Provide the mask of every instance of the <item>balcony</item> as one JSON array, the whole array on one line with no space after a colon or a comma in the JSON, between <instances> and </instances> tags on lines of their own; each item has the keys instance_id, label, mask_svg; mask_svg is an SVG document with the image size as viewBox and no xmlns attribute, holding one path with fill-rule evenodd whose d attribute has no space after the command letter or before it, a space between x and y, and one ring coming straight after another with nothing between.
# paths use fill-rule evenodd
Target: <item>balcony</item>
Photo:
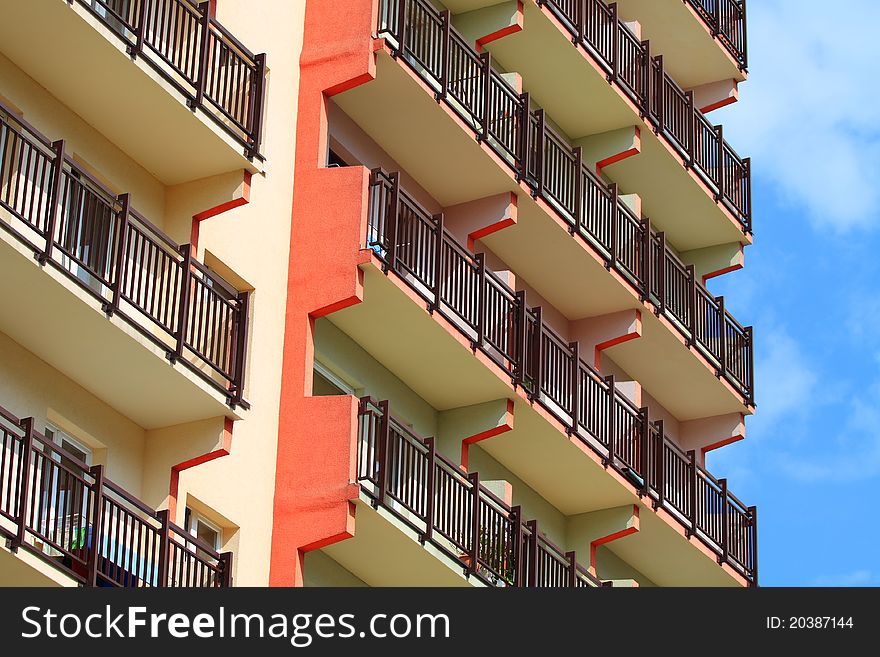
<instances>
[{"instance_id":1,"label":"balcony","mask_svg":"<svg viewBox=\"0 0 880 657\"><path fill-rule=\"evenodd\" d=\"M114 587L227 587L231 585L232 553L221 554L170 521L167 511L155 511L105 477L103 465L89 466L59 447L34 428L33 418L19 419L0 406L0 533L13 553L23 552L46 564L66 579L82 586ZM32 567L22 558L4 560L2 579L6 581L35 581Z\"/></svg>"},{"instance_id":2,"label":"balcony","mask_svg":"<svg viewBox=\"0 0 880 657\"><path fill-rule=\"evenodd\" d=\"M642 40L649 41L652 52L663 53L664 62L677 81L686 88L693 88L704 84L727 80L744 81L747 67L745 0L620 0L608 6L608 12L614 12L621 21L629 23L638 22ZM574 17L579 7L569 8L571 4L579 4L578 0L573 3L559 0L555 10Z\"/></svg>"},{"instance_id":3,"label":"balcony","mask_svg":"<svg viewBox=\"0 0 880 657\"><path fill-rule=\"evenodd\" d=\"M744 70L748 66L746 26L746 0L688 0L711 31L722 43Z\"/></svg>"},{"instance_id":4,"label":"balcony","mask_svg":"<svg viewBox=\"0 0 880 657\"><path fill-rule=\"evenodd\" d=\"M10 311L3 314L0 330L145 428L150 428L227 414L228 407L249 407L243 397L249 294L240 292L194 258L190 245L179 245L129 205L128 195L115 196L65 154L64 140L51 141L25 122L3 117L4 107L0 111L0 275L11 284L4 286L0 301Z\"/></svg>"},{"instance_id":5,"label":"balcony","mask_svg":"<svg viewBox=\"0 0 880 657\"><path fill-rule=\"evenodd\" d=\"M520 179L532 184L523 165L534 167L528 160L541 151L534 126L540 122L540 112L531 108L529 99L537 100L568 134L589 135L633 125L633 113L619 96L609 100L605 80L614 81L653 130L642 130L642 155L613 164L614 180L642 196L646 210L662 223L671 241L684 250L721 243L746 240L751 231L750 160L741 158L723 138L723 129L712 124L694 105L693 94L682 89L665 71L662 58L651 58L646 49L621 22L595 19L596 42L604 48L588 48L603 76L573 60L559 66L560 74L547 75L554 56L569 58L573 51L552 23L541 17L543 24L486 45L491 52L477 53L452 25L448 12L439 12L423 0L384 0L380 5L378 29L393 51L503 159L517 171ZM518 93L492 66L493 56L507 61L530 85L531 95ZM573 198L578 176L566 180ZM555 172L532 168L530 173L549 176ZM561 20L577 34L579 29L562 15ZM621 58L610 57L615 42ZM722 207L724 222L713 220ZM544 53L551 43L558 53ZM567 80L567 89L559 87L560 80ZM547 7L559 11L552 2Z\"/></svg>"},{"instance_id":6,"label":"balcony","mask_svg":"<svg viewBox=\"0 0 880 657\"><path fill-rule=\"evenodd\" d=\"M494 357L500 365L514 363L524 336L523 318L532 311L531 322L540 324L540 312L527 310L520 296L484 267L480 256L473 256L444 230L441 217L431 215L400 188L399 175L373 171L370 229L367 246L409 281L418 284L418 292L436 309L445 301L465 323L475 343L482 338L495 348ZM590 237L590 244L599 247L608 267L614 267L655 309L713 369L715 376L722 378L740 395L746 407L753 405L753 344L751 327L742 327L727 310L722 297L713 297L696 278L693 266L685 266L665 245L664 235L653 232L649 224L639 221L623 203L597 189L592 201L591 221L580 229ZM646 360L646 355L621 344L622 365L634 376L646 369L637 360ZM659 343L666 331L659 327L652 334L649 352L676 347ZM685 359L685 372L698 370L691 380L697 380L706 367L693 358ZM659 388L673 386L671 372L652 374ZM655 388L654 394L661 402L665 395ZM687 351L679 342L678 349L684 357ZM696 394L696 389L682 394Z\"/></svg>"},{"instance_id":7,"label":"balcony","mask_svg":"<svg viewBox=\"0 0 880 657\"><path fill-rule=\"evenodd\" d=\"M536 521L525 521L520 507L511 507L481 484L478 473L466 474L456 465L437 452L433 438L421 438L391 414L388 402L362 398L359 410L358 480L372 507L386 510L422 543L431 546L452 566L485 586L508 587L599 587L604 585L575 559L575 552L563 552L542 535ZM355 545L361 535L360 524L364 514L359 514L356 537L326 550L354 574L362 571L365 552ZM387 553L390 540L384 539L379 553ZM419 546L425 560L435 559ZM377 552L368 552L377 559L381 558Z\"/></svg>"},{"instance_id":8,"label":"balcony","mask_svg":"<svg viewBox=\"0 0 880 657\"><path fill-rule=\"evenodd\" d=\"M431 217L389 177L378 171L374 172L366 245L371 257L411 291L410 298L395 293L367 267L364 303L330 315L333 322L437 409L465 406L511 395L508 382L574 440L594 452L604 465L619 474L631 492L666 513L721 561L752 582L755 577L755 508L742 505L727 489L726 482L715 479L699 465L695 452L683 452L663 432L662 423L649 421L647 409L634 407L611 377L604 377L580 356L579 344L565 341L542 321L540 308L527 308L523 293L514 291L486 266L482 255L472 255L444 229L441 217ZM540 422L518 415L517 426L537 435L503 439L497 451L485 448L533 487L546 493L548 486L557 492L546 497L558 508L584 513L579 493L559 489L562 477L578 490L588 482L608 478L602 468L553 473L556 482L547 482L545 465L556 458L586 462L561 448ZM626 503L626 496L603 485L603 497L615 505ZM438 322L457 334L458 344L436 337L444 332ZM528 444L526 463L514 453L524 441ZM435 319L411 301L423 302ZM480 355L474 359L465 344Z\"/></svg>"},{"instance_id":9,"label":"balcony","mask_svg":"<svg viewBox=\"0 0 880 657\"><path fill-rule=\"evenodd\" d=\"M99 126L105 136L165 184L172 185L238 169L256 170L251 160L260 158L266 64L265 55L254 55L210 15L208 1L197 4L189 0L38 0L22 3L15 0L1 0L0 11L11 19L0 22L1 52L91 125Z\"/></svg>"}]
</instances>

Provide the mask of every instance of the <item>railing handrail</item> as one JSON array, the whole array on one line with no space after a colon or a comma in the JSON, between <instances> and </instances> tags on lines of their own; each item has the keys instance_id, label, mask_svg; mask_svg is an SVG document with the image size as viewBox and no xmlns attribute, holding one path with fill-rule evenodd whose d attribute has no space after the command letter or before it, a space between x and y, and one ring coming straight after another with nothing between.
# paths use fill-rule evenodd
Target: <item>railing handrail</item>
<instances>
[{"instance_id":1,"label":"railing handrail","mask_svg":"<svg viewBox=\"0 0 880 657\"><path fill-rule=\"evenodd\" d=\"M568 555L537 530L537 521L525 522L518 511L485 487L480 481L478 472L469 474L438 451L430 438L423 438L393 415L387 402L380 402L368 395L359 399L359 423L363 431L363 418L370 415L390 432L392 427L397 434L417 447L428 458L426 480L419 478L420 469L407 469L405 473L414 479L416 485L424 488L428 507L432 509L435 501L432 495L433 468L439 465L454 473L461 486L476 492L473 496L469 491L464 505L455 508L459 515L458 521L477 523L468 537L473 544L467 552L471 560L467 567L467 572L478 576L485 581L492 582L481 575L480 568L489 559L500 559L502 565L513 566L513 574L494 573L511 586L524 586L522 556L515 542L518 534L527 532L526 525L533 527L536 544L550 552L561 562L574 567L577 573L595 587L606 586L596 576L575 561L569 561ZM484 555L483 536L479 510L472 507L478 502L492 504L506 521L519 528L519 531L504 532L502 541L493 545L502 554ZM391 476L379 463L380 459L387 458L378 444L372 446L373 462L369 463L370 474L357 473L359 480L369 480L377 486L377 491L368 493L376 505L381 505L395 515L400 515L399 511L385 500L387 484L377 478ZM442 530L433 525L433 511L428 511L422 521L426 523L422 539L434 541L434 533ZM389 438L379 435L371 438L378 443Z\"/></svg>"},{"instance_id":2,"label":"railing handrail","mask_svg":"<svg viewBox=\"0 0 880 657\"><path fill-rule=\"evenodd\" d=\"M89 294L98 298L107 314L116 314L133 323L145 337L155 342L160 339L151 332L142 330L121 307L121 300L125 300L142 316L165 330L173 340L188 333L190 318L182 316L177 308L166 309L170 318L179 313L179 325L170 327L157 320L150 310L135 303L124 294L122 287L130 282L131 268L126 262L127 257L133 259L131 236L138 233L154 243L180 273L179 281L172 272L163 272L170 284L185 289L196 272L228 297L225 301L231 309L228 328L236 340L246 344L246 307L249 294L240 292L220 275L191 256L191 245L181 245L131 206L129 194L116 194L67 154L64 140L52 141L0 101L0 129L22 141L22 146L37 148L44 159L43 179L30 169L30 158L8 158L0 162L0 173L5 179L14 174L19 178L16 189L25 185L27 195L44 198L35 209L33 202L16 209L0 198L0 204L24 224L29 230L18 230L17 224L0 222L1 226L29 247L42 264L50 263L70 277ZM67 222L95 219L64 216L67 202L79 202L80 195L90 194L105 203L111 216L111 223L100 228L105 244L101 253L106 271L98 271L62 246L59 240L64 241L63 230L55 225L57 221ZM209 384L230 395L230 404L248 406L243 397L243 372L236 372L237 345L230 339L231 354L222 354L225 364L219 364L184 338L173 355ZM73 275L67 267L53 256L56 250L96 278L107 291L96 291ZM227 383L222 384L190 364L184 355L185 348L219 374ZM83 191L71 193L65 181L79 186ZM211 332L208 339L219 355L219 347L212 342L219 333ZM213 331L206 321L200 330ZM40 239L32 241L29 231L36 233Z\"/></svg>"},{"instance_id":3,"label":"railing handrail","mask_svg":"<svg viewBox=\"0 0 880 657\"><path fill-rule=\"evenodd\" d=\"M111 548L97 540L92 544L91 532L101 532L105 524L121 520L110 516L103 502L105 498L119 500L128 505L127 509L115 502L124 512L148 519L153 523L150 530L161 533L166 526L172 542L176 534L185 542L177 547L188 553L198 564L189 566L185 577L196 576L195 571L211 572L211 586L229 586L231 573L223 571L231 565L232 553L220 553L212 546L167 519L168 511L157 511L103 475L103 466L91 466L36 429L33 418L21 419L0 405L0 416L9 426L0 425L2 446L7 455L0 470L7 484L0 488L0 515L17 524L16 536L10 537L13 549L23 548L86 584L95 586L97 577L115 584L107 575L96 572L97 562L87 555L78 560L91 565L91 572L85 575L48 556L25 540L28 533L62 551L82 551L110 561L110 568L115 570L140 566L131 562L131 555L143 547L138 543L126 544L127 540L136 541L134 534L114 537L124 545ZM83 489L77 496L82 507L76 514L80 519L74 526L63 520L66 531L87 532L90 537L87 545L61 545L55 537L48 539L30 523L50 523L59 509L40 504L37 519L25 512L33 503L31 496L44 493L45 481L38 485L34 482L46 477L52 482L55 477L42 466L39 476L34 470L31 452L51 460L53 469L67 473L66 482L72 477ZM156 563L150 572L151 579L157 577L162 565ZM6 441L6 435L19 442L20 448ZM195 551L202 551L214 564L208 562ZM58 504L62 496L53 494L53 504ZM125 579L131 580L136 574L129 573ZM123 562L113 562L114 555ZM8 531L0 526L0 534ZM13 500L6 496L20 496ZM166 585L157 580L159 586Z\"/></svg>"},{"instance_id":4,"label":"railing handrail","mask_svg":"<svg viewBox=\"0 0 880 657\"><path fill-rule=\"evenodd\" d=\"M452 297L444 296L442 272L449 274L448 268L434 254L447 252L439 246L449 244L457 251L471 254L447 231L407 231L407 241L403 246L394 242L401 217L400 208L405 202L410 218L431 225L431 214L400 189L400 174L387 174L378 168L371 171L371 213L368 220L370 244L382 244L382 250L375 254L383 261L383 268L412 274L403 276L404 280L427 300L430 308L443 315L508 374L516 385L521 386L562 423L570 422L570 431L600 455L604 462L618 470L635 472L642 481L639 492L657 498L661 506L667 496L666 483L651 481L650 435L653 427L661 440L662 469L666 467L666 444L680 462L688 466L692 479L673 483L679 486L675 499L695 490L698 473L692 454L686 454L662 431L660 422L651 425L646 408L640 409L619 390L612 377L604 378L592 364L581 358L577 343L569 343L543 322L540 308L527 308L524 295L517 293L501 280L493 281L509 300L509 308L501 308L499 317L487 317L485 294L472 286L487 284L479 276L464 290L458 288ZM572 367L572 373L557 369L548 377L543 364L547 356L543 346L546 338L565 361L556 368ZM580 401L584 396L583 380L602 390L603 401L594 398L597 408L580 409ZM504 326L506 348L492 344L484 324L495 319L495 325ZM700 517L678 518L698 534ZM423 274L416 270L421 268L405 260L408 256L433 269ZM474 313L474 294L477 300L475 312L480 319L476 326L467 318ZM456 299L467 294L469 301L459 301L464 307L456 306ZM753 577L748 564L742 564L746 577ZM582 419L591 424L604 421L604 427L589 427ZM458 320L477 333L470 336ZM624 418L625 425L616 427L616 417ZM688 267L689 280L693 283L693 268ZM726 559L726 546L719 548ZM440 245L425 240L441 240ZM492 352L497 348L501 355Z\"/></svg>"}]
</instances>

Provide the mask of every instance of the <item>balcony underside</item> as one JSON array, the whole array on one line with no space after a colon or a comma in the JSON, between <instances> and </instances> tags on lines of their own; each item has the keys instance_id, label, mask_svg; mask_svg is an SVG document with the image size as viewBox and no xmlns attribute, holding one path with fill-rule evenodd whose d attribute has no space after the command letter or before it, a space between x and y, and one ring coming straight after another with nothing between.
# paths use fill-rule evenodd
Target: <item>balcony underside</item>
<instances>
[{"instance_id":1,"label":"balcony underside","mask_svg":"<svg viewBox=\"0 0 880 657\"><path fill-rule=\"evenodd\" d=\"M356 503L355 536L325 548L324 552L354 575L370 586L383 587L465 587L479 584L474 578L466 579L464 575L464 567L427 542L424 547L418 542L415 532L393 517L385 510L374 510L363 494Z\"/></svg>"},{"instance_id":2,"label":"balcony underside","mask_svg":"<svg viewBox=\"0 0 880 657\"><path fill-rule=\"evenodd\" d=\"M680 0L617 0L619 15L623 20L640 22L642 30L641 39L650 41L653 54L663 54L665 66L675 80L685 89L717 81L729 79L744 81L746 77L726 48L720 41L713 38L709 29L703 21L687 3Z\"/></svg>"},{"instance_id":3,"label":"balcony underside","mask_svg":"<svg viewBox=\"0 0 880 657\"><path fill-rule=\"evenodd\" d=\"M500 370L473 354L468 343L455 333L456 329L445 320L433 317L389 276L384 275L373 263L364 264L364 302L328 316L329 320L349 336L436 410L445 410L505 398L514 399L515 429L479 445L562 512L571 515L639 502L639 498L630 485L601 466L599 457L578 439L567 437L560 423L547 419L547 413L540 406L531 404L513 389ZM646 529L629 559L633 566L659 582L737 584L742 582L716 565L714 558L695 545L688 546L678 527L657 518L657 524ZM671 570L665 575L647 571L657 549L688 564L686 571ZM336 559L357 576L363 578L350 564ZM344 548L345 542L327 552L334 556L332 550ZM645 508L644 515L654 515Z\"/></svg>"},{"instance_id":4,"label":"balcony underside","mask_svg":"<svg viewBox=\"0 0 880 657\"><path fill-rule=\"evenodd\" d=\"M72 6L60 0L0 0L0 14L9 19L0 21L0 50L21 69L163 183L173 185L239 169L257 170L243 154L242 147L201 112L193 113L186 105L184 96L141 59L132 61L118 37L78 3Z\"/></svg>"},{"instance_id":5,"label":"balcony underside","mask_svg":"<svg viewBox=\"0 0 880 657\"><path fill-rule=\"evenodd\" d=\"M108 319L101 309L100 303L52 265L41 268L32 256L33 252L19 244L6 230L0 230L0 277L5 283L0 289L0 330L28 350L145 429L157 428L224 415L237 418L225 403L225 397L180 364L171 366L165 356L165 351L144 337L118 315Z\"/></svg>"},{"instance_id":6,"label":"balcony underside","mask_svg":"<svg viewBox=\"0 0 880 657\"><path fill-rule=\"evenodd\" d=\"M696 173L686 170L664 139L655 135L649 124L640 118L637 110L616 87L607 83L606 76L582 49L574 46L563 31L532 3L526 3L525 30L488 43L486 47L501 65L522 75L524 89L569 138L574 140L626 127L639 126L641 134L641 154L629 158L607 169L607 174L621 186L621 192L641 195L643 214L651 218L656 228L666 232L670 243L681 251L736 241L749 242L737 221L716 202L712 194L698 179Z\"/></svg>"},{"instance_id":7,"label":"balcony underside","mask_svg":"<svg viewBox=\"0 0 880 657\"><path fill-rule=\"evenodd\" d=\"M14 554L5 546L5 540L0 534L0 539L4 544L0 544L0 587L73 587L78 584L74 579L66 576L52 568L35 556L22 550Z\"/></svg>"},{"instance_id":8,"label":"balcony underside","mask_svg":"<svg viewBox=\"0 0 880 657\"><path fill-rule=\"evenodd\" d=\"M648 310L625 284L611 276L600 261L587 251L582 241L572 238L566 229L547 219L546 213L528 198L519 208L518 223L482 239L486 244L549 302L571 320L594 317L627 309L642 309L642 337L611 348L607 354L660 403L678 418L684 420L735 412L750 413L741 396L714 376L714 370L693 350L686 346L680 333Z\"/></svg>"},{"instance_id":9,"label":"balcony underside","mask_svg":"<svg viewBox=\"0 0 880 657\"><path fill-rule=\"evenodd\" d=\"M546 421L525 402L518 398L515 413L515 425L512 431L481 442L479 446L521 479L566 516L571 516L626 505L641 504L638 495L616 475L605 469L593 454L575 438L569 439ZM650 505L641 507L639 532L610 543L606 547L659 586L742 586L742 580L717 564L714 555L707 554L695 539L689 545L680 527L664 520L649 510ZM575 548L588 550L589 546L569 546L569 550Z\"/></svg>"},{"instance_id":10,"label":"balcony underside","mask_svg":"<svg viewBox=\"0 0 880 657\"><path fill-rule=\"evenodd\" d=\"M432 91L415 79L404 64L395 62L384 50L377 52L377 79L333 97L340 108L444 207L507 191L521 191L511 175L478 144L471 129L450 116L451 111L435 101ZM462 176L461 171L468 171L468 176Z\"/></svg>"},{"instance_id":11,"label":"balcony underside","mask_svg":"<svg viewBox=\"0 0 880 657\"><path fill-rule=\"evenodd\" d=\"M637 193L641 198L643 215L650 218L657 230L665 232L670 243L681 252L717 245L738 242L748 246L752 238L744 233L740 225L729 217L714 200L714 192L696 179L696 175L683 167L680 160L661 139L650 130L644 128L641 132L641 153L605 167L604 172L618 184L623 193ZM719 215L722 221L714 221Z\"/></svg>"}]
</instances>

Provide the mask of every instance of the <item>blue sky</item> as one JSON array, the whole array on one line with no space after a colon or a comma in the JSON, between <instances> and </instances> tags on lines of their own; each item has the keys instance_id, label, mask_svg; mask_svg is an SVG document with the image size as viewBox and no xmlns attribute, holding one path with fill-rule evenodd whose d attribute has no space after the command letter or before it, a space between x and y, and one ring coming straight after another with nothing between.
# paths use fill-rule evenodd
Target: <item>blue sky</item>
<instances>
[{"instance_id":1,"label":"blue sky","mask_svg":"<svg viewBox=\"0 0 880 657\"><path fill-rule=\"evenodd\" d=\"M712 293L725 295L729 308L742 323L755 325L757 414L747 421L747 440L709 455L709 467L715 475L729 477L731 489L746 503L759 505L759 563L761 583L766 586L880 586L880 566L877 562L880 526L873 517L880 486L880 345L875 338L880 308L880 145L875 27L880 21L880 4L872 0L850 0L842 12L840 4L797 0L748 0L750 77L740 88L740 102L709 116L725 125L725 135L739 153L753 157L755 243L746 250L746 269L709 282Z\"/></svg>"}]
</instances>

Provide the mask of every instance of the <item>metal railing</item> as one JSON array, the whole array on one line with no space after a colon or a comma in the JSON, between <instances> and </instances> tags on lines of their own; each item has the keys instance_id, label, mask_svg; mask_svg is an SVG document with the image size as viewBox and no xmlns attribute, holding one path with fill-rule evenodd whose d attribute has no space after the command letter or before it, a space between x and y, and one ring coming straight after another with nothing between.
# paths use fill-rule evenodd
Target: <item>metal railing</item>
<instances>
[{"instance_id":1,"label":"metal railing","mask_svg":"<svg viewBox=\"0 0 880 657\"><path fill-rule=\"evenodd\" d=\"M748 65L747 49L746 0L687 0L711 30L713 35L717 37L738 63L741 69L745 70Z\"/></svg>"},{"instance_id":2,"label":"metal railing","mask_svg":"<svg viewBox=\"0 0 880 657\"><path fill-rule=\"evenodd\" d=\"M259 156L262 133L266 62L265 54L254 55L211 15L209 2L196 2L192 0L77 0L125 43L131 58L141 57L181 93L186 97L189 107L201 109L225 131L244 146L245 155L252 159ZM75 0L64 0L72 5Z\"/></svg>"},{"instance_id":3,"label":"metal railing","mask_svg":"<svg viewBox=\"0 0 880 657\"><path fill-rule=\"evenodd\" d=\"M662 433L662 423L650 423L647 408L637 408L616 388L614 376L604 377L580 356L579 343L564 340L543 322L541 307L527 308L524 293L513 290L486 266L483 254L472 255L444 228L443 215L430 215L401 188L398 174L386 174L377 169L372 172L366 247L372 249L387 271L393 271L424 299L430 310L441 314L490 359L580 439L629 480L641 494L651 496L655 506L673 510L676 518L719 556L753 582L757 578L755 508L742 506L724 487L719 508L724 509L721 535L715 530L718 520L703 503L703 493L698 494L698 502L686 507L677 504L679 499L692 500L701 484L707 498L722 485L697 465L693 452L685 455ZM701 296L706 305L700 305L693 293L693 270L668 259L653 258L648 265L663 272L659 279L666 310L682 324L697 322L702 339L729 360L728 347L740 347L730 330L718 333L721 315L729 321L721 299ZM652 442L647 436L659 426L660 430ZM663 248L662 234L651 243ZM751 365L750 351L742 356Z\"/></svg>"},{"instance_id":4,"label":"metal railing","mask_svg":"<svg viewBox=\"0 0 880 657\"><path fill-rule=\"evenodd\" d=\"M479 473L467 473L437 452L434 438L422 438L393 416L387 402L365 397L360 400L359 421L358 480L375 507L382 506L417 533L421 542L430 542L449 557L460 562L467 573L490 585L505 587L599 587L606 586L578 562L574 552L564 552L539 532L537 521L524 521L521 507L508 505L480 483Z\"/></svg>"},{"instance_id":5,"label":"metal railing","mask_svg":"<svg viewBox=\"0 0 880 657\"><path fill-rule=\"evenodd\" d=\"M724 298L712 296L698 279L693 266L685 266L666 245L664 233L655 233L648 222L640 221L617 197L616 189L592 188L584 197L584 204L596 209L583 215L591 220L579 227L581 234L587 235L591 244L598 246L607 263L621 273L653 304L658 315L662 314L714 368L717 376L724 377L748 404L753 404L754 371L752 329L739 324L726 308ZM391 267L403 266L435 296L453 305L462 297L475 301L479 296L467 296L463 289L477 285L479 277L488 276L490 290L486 294L490 302L511 305L512 291L501 292L501 283L489 272L483 275L480 256L472 256L443 230L443 216L432 216L400 188L400 175L375 169L371 177L372 194L370 246L385 253ZM472 331L477 331L480 318L472 306L467 306L465 320ZM488 334L483 337L504 352L510 348L505 336ZM455 280L444 280L450 271L457 272ZM557 198L551 187L547 192L547 198Z\"/></svg>"},{"instance_id":6,"label":"metal railing","mask_svg":"<svg viewBox=\"0 0 880 657\"><path fill-rule=\"evenodd\" d=\"M475 132L480 140L489 144L536 193L556 192L552 197L568 222L580 226L586 209L579 201L584 189L581 179L587 176L593 186L608 187L581 162L579 148L573 148L548 126L542 111L531 109L528 93L520 94L492 67L490 52L477 53L450 23L449 11L438 11L426 0L381 0L377 31L388 38L393 53L404 60ZM740 157L724 139L722 127L712 125L694 105L692 92L685 92L665 73L662 56L651 57L648 42L639 42L617 17L615 4L609 8L599 0L589 0L583 10L580 3L548 1L544 2L605 69L609 80L618 82L652 124L682 156L687 167L694 169L714 195L733 215L746 234L752 231L750 159ZM548 142L555 142L556 151L550 151ZM574 6L577 15L568 16Z\"/></svg>"},{"instance_id":7,"label":"metal railing","mask_svg":"<svg viewBox=\"0 0 880 657\"><path fill-rule=\"evenodd\" d=\"M240 292L193 257L191 245L179 245L131 207L129 194L115 195L67 156L64 140L52 142L0 104L0 207L12 216L11 222L0 220L0 225L33 251L40 264L51 264L97 300L108 315L118 314L147 338L164 348L170 361L181 362L208 383L226 394L230 404L248 406L243 397L249 294Z\"/></svg>"},{"instance_id":8,"label":"metal railing","mask_svg":"<svg viewBox=\"0 0 880 657\"><path fill-rule=\"evenodd\" d=\"M231 587L232 553L220 553L169 520L168 510L155 511L104 476L104 465L89 466L35 429L33 418L19 419L0 406L0 534L6 538L11 549L27 551L85 586L130 587Z\"/></svg>"}]
</instances>

